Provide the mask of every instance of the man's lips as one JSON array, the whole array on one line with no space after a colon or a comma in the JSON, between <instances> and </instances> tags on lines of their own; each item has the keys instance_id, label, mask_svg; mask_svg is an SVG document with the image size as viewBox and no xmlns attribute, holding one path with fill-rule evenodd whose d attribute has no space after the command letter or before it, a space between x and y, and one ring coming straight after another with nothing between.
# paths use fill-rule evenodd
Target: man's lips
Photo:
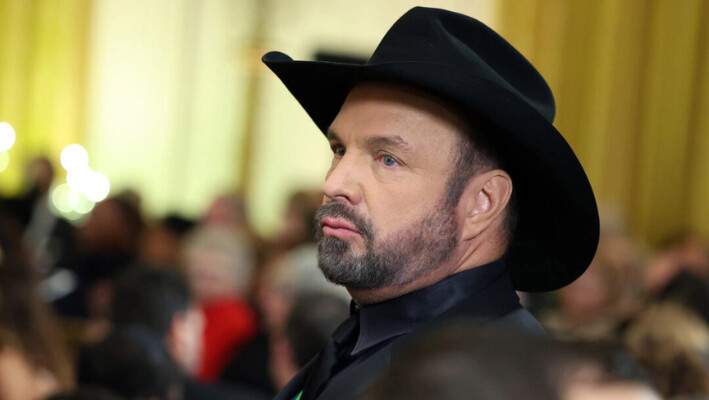
<instances>
[{"instance_id":1,"label":"man's lips","mask_svg":"<svg viewBox=\"0 0 709 400\"><path fill-rule=\"evenodd\" d=\"M344 239L361 235L360 231L351 223L345 220L340 218L324 217L321 221L322 230L324 235L332 236L340 239Z\"/></svg>"}]
</instances>

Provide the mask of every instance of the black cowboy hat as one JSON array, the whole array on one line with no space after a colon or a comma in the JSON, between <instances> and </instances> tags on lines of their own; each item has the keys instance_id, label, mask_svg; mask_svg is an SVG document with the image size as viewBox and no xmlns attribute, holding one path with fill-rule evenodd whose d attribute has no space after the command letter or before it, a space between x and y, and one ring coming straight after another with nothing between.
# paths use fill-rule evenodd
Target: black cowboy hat
<instances>
[{"instance_id":1,"label":"black cowboy hat","mask_svg":"<svg viewBox=\"0 0 709 400\"><path fill-rule=\"evenodd\" d=\"M512 177L518 205L517 227L506 255L506 264L510 270L515 288L524 291L543 291L557 289L573 281L585 271L595 254L599 237L599 222L597 206L589 181L571 148L552 124L555 112L554 98L544 79L527 60L499 35L480 22L467 16L445 10L417 7L407 12L390 29L365 65L324 62L294 61L284 53L270 52L262 60L282 81L307 112L321 131L325 134L354 84L365 81L381 81L413 87L451 102L472 121L483 121L496 129L486 129L482 132L500 155L508 172Z\"/></svg>"}]
</instances>

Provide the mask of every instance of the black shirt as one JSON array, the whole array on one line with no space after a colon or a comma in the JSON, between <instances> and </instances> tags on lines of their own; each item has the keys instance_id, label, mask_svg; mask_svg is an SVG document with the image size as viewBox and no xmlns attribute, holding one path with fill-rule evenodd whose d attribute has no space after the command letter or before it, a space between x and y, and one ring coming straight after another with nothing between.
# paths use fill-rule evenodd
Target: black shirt
<instances>
[{"instance_id":1,"label":"black shirt","mask_svg":"<svg viewBox=\"0 0 709 400\"><path fill-rule=\"evenodd\" d=\"M362 367L375 355L381 356L381 352L391 352L388 348L398 338L428 326L435 326L437 322L456 317L478 319L482 323L513 314L517 310L522 310L504 262L501 260L454 274L432 285L383 302L364 306L353 305L351 317L333 334L336 361L332 367L327 363L332 363L333 357L326 355L330 350L326 347L308 373L303 400L316 398L331 385L339 385L355 376L363 377ZM356 321L354 330L346 326L353 325L352 320ZM386 370L387 366L383 365L380 372ZM521 320L533 318L525 316ZM376 376L374 372L365 374ZM344 334L342 330L351 330ZM362 385L369 384L363 381Z\"/></svg>"},{"instance_id":2,"label":"black shirt","mask_svg":"<svg viewBox=\"0 0 709 400\"><path fill-rule=\"evenodd\" d=\"M492 263L467 270L450 276L432 285L380 303L359 307L360 329L355 346L351 354L355 356L390 339L413 331L461 303L493 281L507 278L507 271L502 261L497 261ZM518 306L518 298L516 293L504 292L496 292L495 294L512 301ZM502 299L489 298L485 301L496 302Z\"/></svg>"}]
</instances>

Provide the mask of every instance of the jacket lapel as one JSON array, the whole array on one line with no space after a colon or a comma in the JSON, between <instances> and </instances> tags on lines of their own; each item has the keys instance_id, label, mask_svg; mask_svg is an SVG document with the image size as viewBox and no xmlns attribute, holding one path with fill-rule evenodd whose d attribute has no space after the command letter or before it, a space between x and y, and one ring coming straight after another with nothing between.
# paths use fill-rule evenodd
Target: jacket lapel
<instances>
[{"instance_id":1,"label":"jacket lapel","mask_svg":"<svg viewBox=\"0 0 709 400\"><path fill-rule=\"evenodd\" d=\"M314 365L317 356L312 359L296 374L294 378L290 380L282 390L275 396L274 400L291 400L295 398L303 389L306 381Z\"/></svg>"},{"instance_id":2,"label":"jacket lapel","mask_svg":"<svg viewBox=\"0 0 709 400\"><path fill-rule=\"evenodd\" d=\"M361 361L334 377L326 389L317 398L317 400L348 400L355 399L362 395L389 367L391 356L391 347L386 346L371 356ZM304 366L301 370L276 396L273 400L293 400L304 388L309 375L313 370L314 364L318 357L316 356Z\"/></svg>"},{"instance_id":3,"label":"jacket lapel","mask_svg":"<svg viewBox=\"0 0 709 400\"><path fill-rule=\"evenodd\" d=\"M391 358L391 346L387 345L379 350L369 357L355 364L333 378L321 394L317 398L317 400L350 400L358 398L364 394L371 386L378 379L389 369Z\"/></svg>"}]
</instances>

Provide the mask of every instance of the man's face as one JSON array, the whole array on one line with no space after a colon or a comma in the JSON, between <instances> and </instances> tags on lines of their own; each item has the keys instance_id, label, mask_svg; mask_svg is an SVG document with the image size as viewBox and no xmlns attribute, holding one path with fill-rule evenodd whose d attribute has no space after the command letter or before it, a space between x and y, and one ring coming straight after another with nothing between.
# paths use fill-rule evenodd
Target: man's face
<instances>
[{"instance_id":1,"label":"man's face","mask_svg":"<svg viewBox=\"0 0 709 400\"><path fill-rule=\"evenodd\" d=\"M437 101L403 88L371 84L362 84L353 89L330 128L328 135L334 157L324 185L324 204L317 213L320 267L329 280L353 288L374 288L405 285L415 281L446 262L457 245L457 206L444 201L446 184L455 164L457 143L464 126L463 121Z\"/></svg>"}]
</instances>

